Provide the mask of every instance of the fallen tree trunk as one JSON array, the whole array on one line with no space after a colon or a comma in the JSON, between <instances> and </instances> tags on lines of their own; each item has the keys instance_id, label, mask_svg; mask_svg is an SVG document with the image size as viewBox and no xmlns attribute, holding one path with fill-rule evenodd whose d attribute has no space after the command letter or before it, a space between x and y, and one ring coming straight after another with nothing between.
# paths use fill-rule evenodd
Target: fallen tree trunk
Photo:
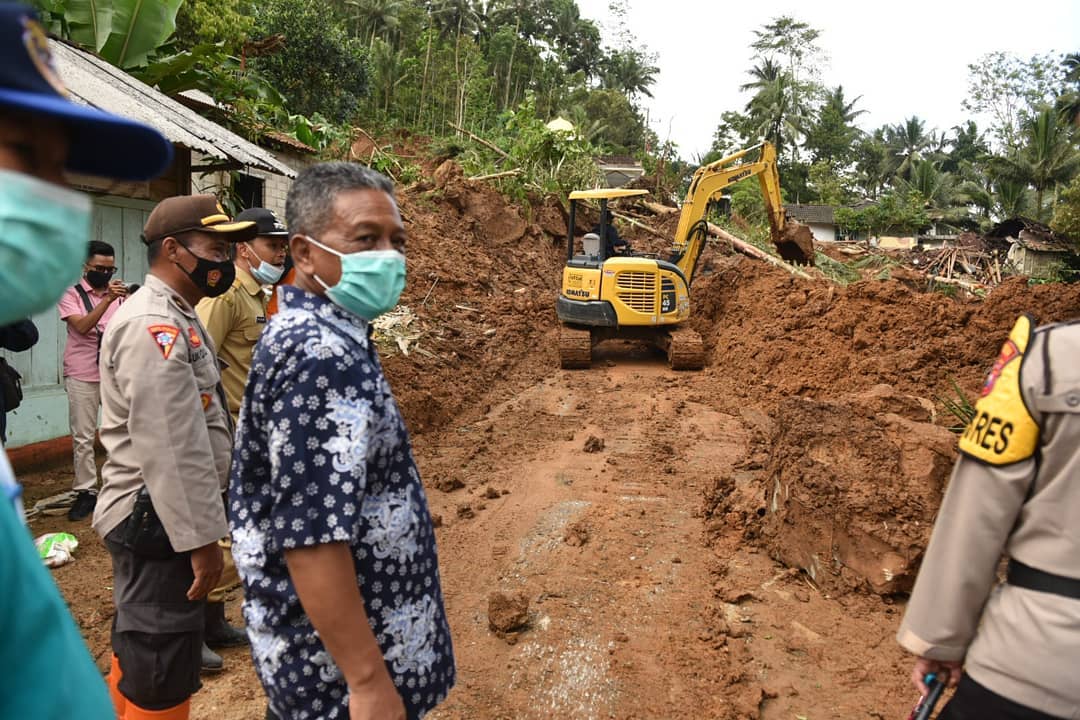
<instances>
[{"instance_id":1,"label":"fallen tree trunk","mask_svg":"<svg viewBox=\"0 0 1080 720\"><path fill-rule=\"evenodd\" d=\"M934 282L939 282L945 284L955 285L971 292L985 292L989 289L986 285L979 283L962 280L962 279L932 275L928 279Z\"/></svg>"},{"instance_id":2,"label":"fallen tree trunk","mask_svg":"<svg viewBox=\"0 0 1080 720\"><path fill-rule=\"evenodd\" d=\"M639 221L624 214L612 211L613 216L620 219L657 237L670 240L670 238L665 234Z\"/></svg>"},{"instance_id":3,"label":"fallen tree trunk","mask_svg":"<svg viewBox=\"0 0 1080 720\"><path fill-rule=\"evenodd\" d=\"M475 141L494 151L504 159L508 159L509 155L502 149L490 142L476 135L465 129L458 126L450 122L446 123L453 129L466 135Z\"/></svg>"},{"instance_id":4,"label":"fallen tree trunk","mask_svg":"<svg viewBox=\"0 0 1080 720\"><path fill-rule=\"evenodd\" d=\"M467 178L468 181L479 181L495 179L506 177L515 176L522 172L522 168L518 168L510 170L490 174L474 176Z\"/></svg>"},{"instance_id":5,"label":"fallen tree trunk","mask_svg":"<svg viewBox=\"0 0 1080 720\"><path fill-rule=\"evenodd\" d=\"M730 234L718 226L707 223L708 233L730 244L732 248L744 254L764 261L786 270L795 276L805 279L813 279L809 274Z\"/></svg>"},{"instance_id":6,"label":"fallen tree trunk","mask_svg":"<svg viewBox=\"0 0 1080 720\"><path fill-rule=\"evenodd\" d=\"M659 215L664 215L673 214L679 212L679 209L648 201L640 201L641 206L653 213Z\"/></svg>"}]
</instances>

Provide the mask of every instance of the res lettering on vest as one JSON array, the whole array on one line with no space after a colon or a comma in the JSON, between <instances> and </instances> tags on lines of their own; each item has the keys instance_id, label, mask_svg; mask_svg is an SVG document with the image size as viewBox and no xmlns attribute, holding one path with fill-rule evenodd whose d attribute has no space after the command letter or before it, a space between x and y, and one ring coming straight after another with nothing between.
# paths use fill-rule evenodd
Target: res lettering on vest
<instances>
[{"instance_id":1,"label":"res lettering on vest","mask_svg":"<svg viewBox=\"0 0 1080 720\"><path fill-rule=\"evenodd\" d=\"M1037 447L1039 429L1024 403L1020 381L1020 370L1031 336L1033 323L1030 316L1024 315L1018 319L986 379L975 407L976 413L960 438L959 450L966 455L991 465L1006 465L1028 459L1033 456Z\"/></svg>"}]
</instances>

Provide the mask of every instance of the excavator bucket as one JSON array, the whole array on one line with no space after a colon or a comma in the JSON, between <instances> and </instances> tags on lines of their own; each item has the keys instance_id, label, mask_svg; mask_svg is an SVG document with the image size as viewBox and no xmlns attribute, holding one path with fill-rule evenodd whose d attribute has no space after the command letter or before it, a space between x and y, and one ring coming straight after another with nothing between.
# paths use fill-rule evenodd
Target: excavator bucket
<instances>
[{"instance_id":1,"label":"excavator bucket","mask_svg":"<svg viewBox=\"0 0 1080 720\"><path fill-rule=\"evenodd\" d=\"M798 265L815 265L815 254L812 230L806 225L788 219L779 234L773 238L781 258L790 263Z\"/></svg>"}]
</instances>

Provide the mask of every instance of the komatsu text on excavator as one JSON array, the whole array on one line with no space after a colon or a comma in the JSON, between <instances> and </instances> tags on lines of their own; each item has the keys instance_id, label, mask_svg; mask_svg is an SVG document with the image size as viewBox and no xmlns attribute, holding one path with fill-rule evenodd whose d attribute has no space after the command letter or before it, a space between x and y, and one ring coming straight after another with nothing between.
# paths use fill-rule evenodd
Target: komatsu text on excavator
<instances>
[{"instance_id":1,"label":"komatsu text on excavator","mask_svg":"<svg viewBox=\"0 0 1080 720\"><path fill-rule=\"evenodd\" d=\"M719 198L723 190L739 180L757 175L763 193L774 242L784 260L812 265L814 255L812 235L808 227L787 220L781 201L775 148L768 141L700 167L694 174L681 213L671 253L665 260L652 255L620 251L607 203L614 199L647 194L646 190L606 189L575 191L570 194L567 260L556 308L560 323L560 363L563 368L589 368L594 344L613 338L647 340L665 351L672 369L701 370L705 361L702 339L696 332L682 326L691 315L690 286L708 233L707 214L709 202ZM575 252L575 226L579 201L596 199L600 205L600 225L582 238L581 252ZM745 160L748 153L761 149L757 161Z\"/></svg>"}]
</instances>

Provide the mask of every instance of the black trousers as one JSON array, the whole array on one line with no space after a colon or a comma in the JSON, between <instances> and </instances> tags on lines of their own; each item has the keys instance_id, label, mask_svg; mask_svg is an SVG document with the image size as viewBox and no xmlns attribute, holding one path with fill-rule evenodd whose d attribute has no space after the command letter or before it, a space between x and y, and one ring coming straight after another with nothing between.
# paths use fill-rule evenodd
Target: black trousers
<instances>
[{"instance_id":1,"label":"black trousers","mask_svg":"<svg viewBox=\"0 0 1080 720\"><path fill-rule=\"evenodd\" d=\"M973 680L970 676L964 674L954 695L938 716L938 720L1064 720L1014 702L997 694Z\"/></svg>"},{"instance_id":2,"label":"black trousers","mask_svg":"<svg viewBox=\"0 0 1080 720\"><path fill-rule=\"evenodd\" d=\"M113 651L118 657L122 673L119 690L132 703L147 710L162 710L181 704L199 689L205 601L190 602L185 595L194 578L190 562L190 553L174 553L168 559L150 558L137 554L120 543L124 527L122 523L104 539L112 559L114 575L114 596L116 607L111 636Z\"/></svg>"}]
</instances>

